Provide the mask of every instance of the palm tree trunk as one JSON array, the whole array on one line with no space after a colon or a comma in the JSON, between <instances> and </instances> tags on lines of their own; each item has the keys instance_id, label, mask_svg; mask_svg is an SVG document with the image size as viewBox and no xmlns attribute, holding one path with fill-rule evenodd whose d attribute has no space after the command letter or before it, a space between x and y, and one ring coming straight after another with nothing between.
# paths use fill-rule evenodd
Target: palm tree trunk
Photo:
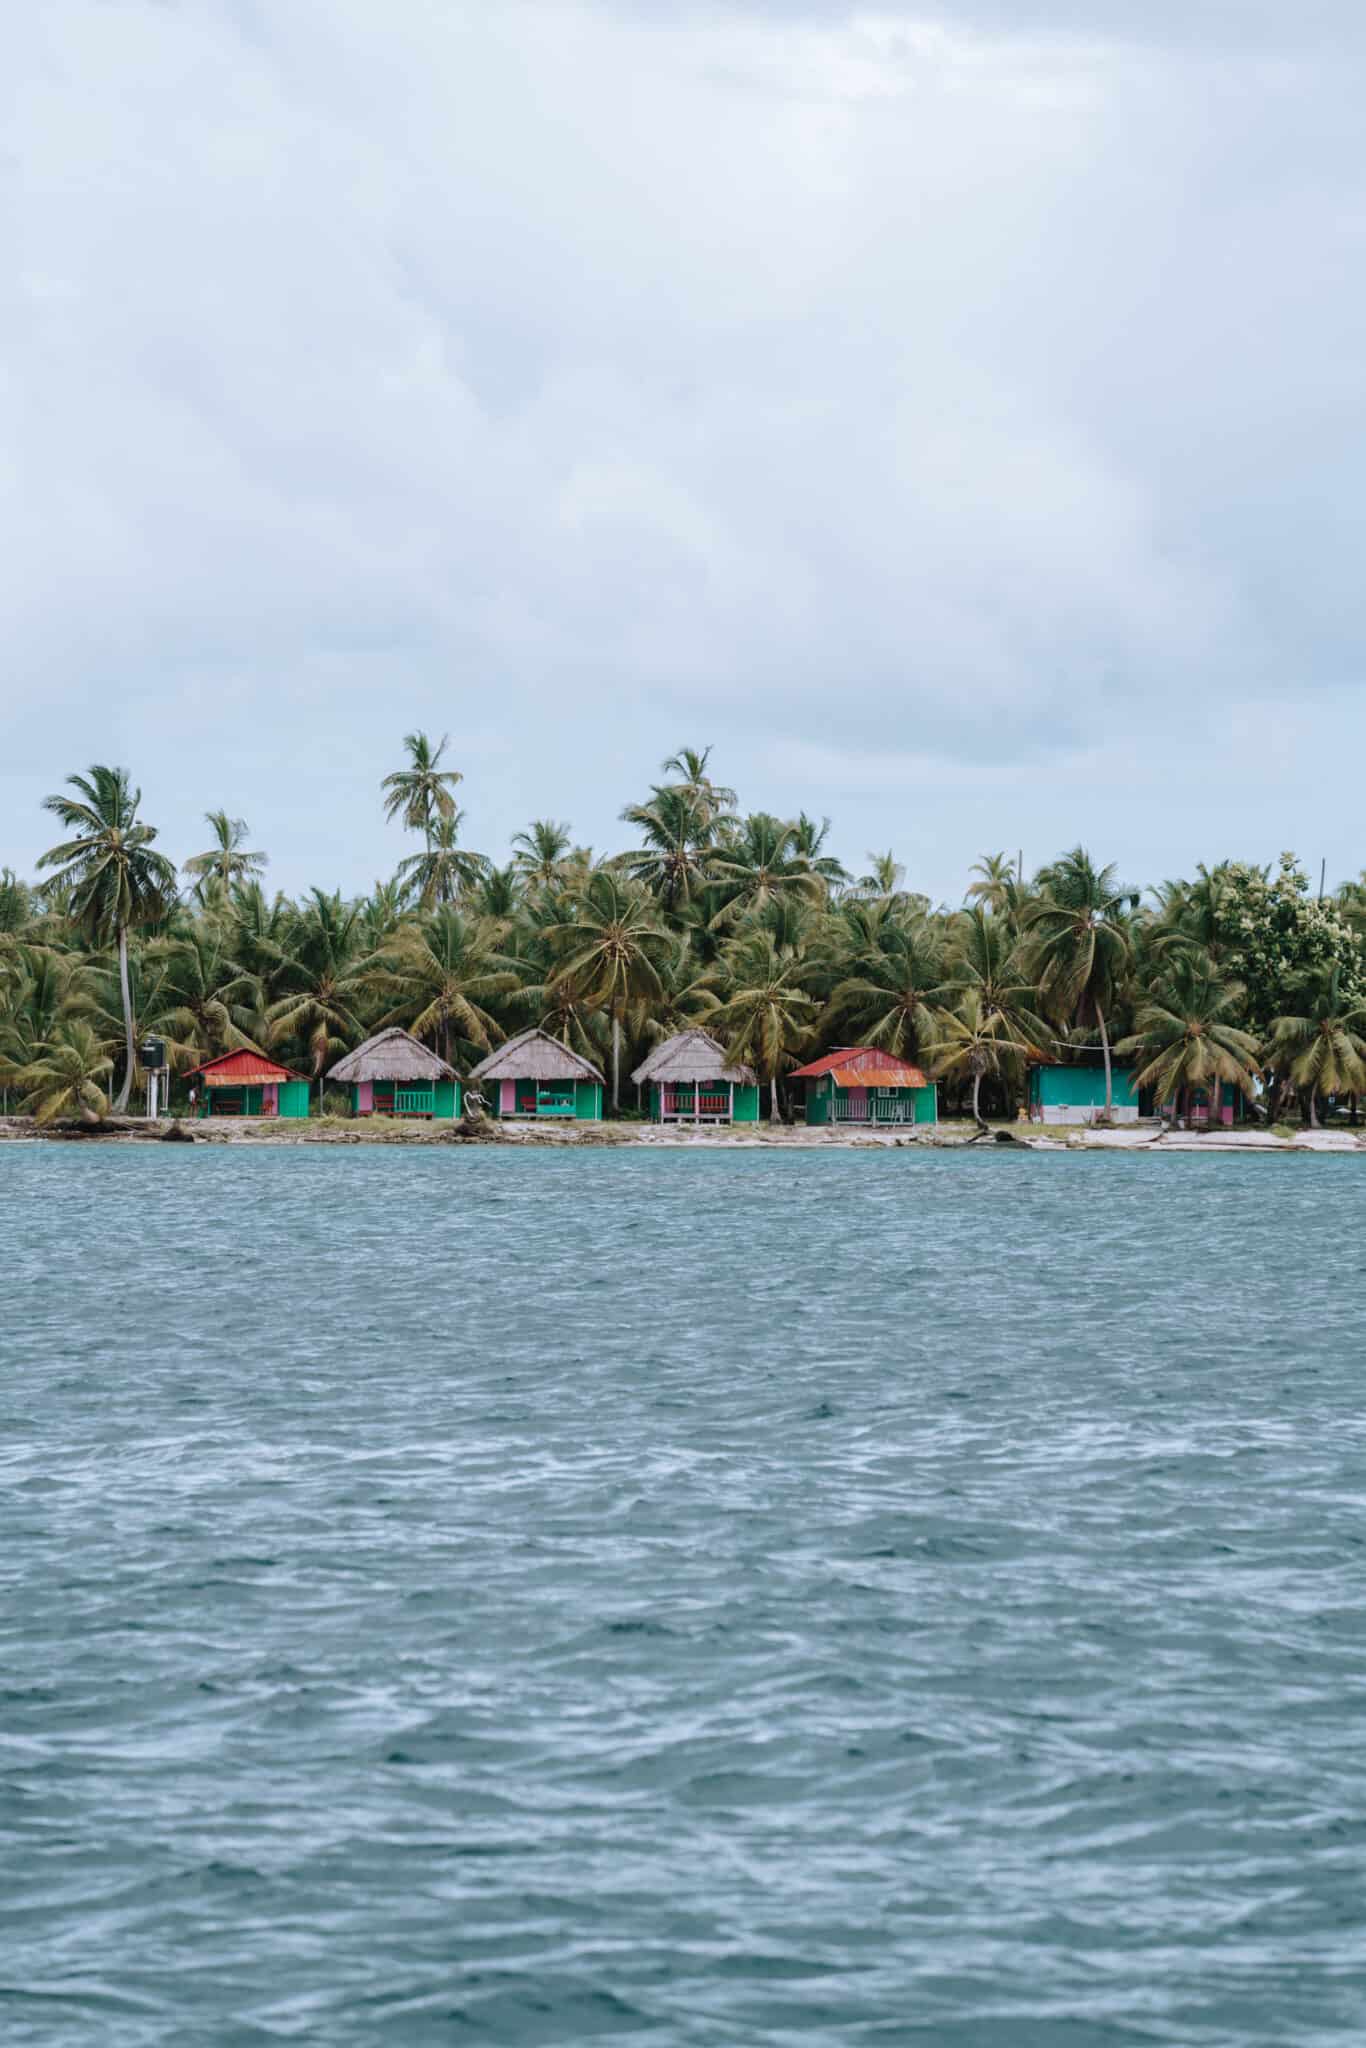
<instances>
[{"instance_id":1,"label":"palm tree trunk","mask_svg":"<svg viewBox=\"0 0 1366 2048\"><path fill-rule=\"evenodd\" d=\"M1318 1089L1316 1083L1310 1082L1308 1089L1309 1126L1312 1130L1320 1128L1316 1105Z\"/></svg>"},{"instance_id":2,"label":"palm tree trunk","mask_svg":"<svg viewBox=\"0 0 1366 2048\"><path fill-rule=\"evenodd\" d=\"M776 1072L770 1078L770 1123L777 1123L779 1119Z\"/></svg>"},{"instance_id":3,"label":"palm tree trunk","mask_svg":"<svg viewBox=\"0 0 1366 2048\"><path fill-rule=\"evenodd\" d=\"M612 1022L613 1035L612 1044L613 1070L613 1115L619 1114L619 1077L621 1030L619 1013L614 1011Z\"/></svg>"},{"instance_id":4,"label":"palm tree trunk","mask_svg":"<svg viewBox=\"0 0 1366 2048\"><path fill-rule=\"evenodd\" d=\"M1101 1037L1105 1074L1105 1113L1108 1121L1112 1116L1113 1102L1112 1062L1109 1038L1103 1009L1097 1000L1095 1007Z\"/></svg>"},{"instance_id":5,"label":"palm tree trunk","mask_svg":"<svg viewBox=\"0 0 1366 2048\"><path fill-rule=\"evenodd\" d=\"M980 1093L983 1073L979 1070L974 1072L973 1078L972 1101L972 1112L974 1120L979 1127L985 1129L985 1124L980 1112Z\"/></svg>"},{"instance_id":6,"label":"palm tree trunk","mask_svg":"<svg viewBox=\"0 0 1366 2048\"><path fill-rule=\"evenodd\" d=\"M120 923L118 930L118 950L121 999L125 1031L126 1064L122 1085L114 1107L119 1114L126 1111L131 1091L134 1065L134 1037L128 962L127 927Z\"/></svg>"}]
</instances>

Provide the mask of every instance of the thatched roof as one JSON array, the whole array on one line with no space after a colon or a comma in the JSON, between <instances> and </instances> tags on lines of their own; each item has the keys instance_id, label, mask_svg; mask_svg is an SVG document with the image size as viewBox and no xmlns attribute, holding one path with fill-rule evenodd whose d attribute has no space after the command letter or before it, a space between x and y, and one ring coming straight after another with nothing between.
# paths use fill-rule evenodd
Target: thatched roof
<instances>
[{"instance_id":1,"label":"thatched roof","mask_svg":"<svg viewBox=\"0 0 1366 2048\"><path fill-rule=\"evenodd\" d=\"M454 1078L454 1069L401 1027L391 1027L371 1037L328 1071L327 1079L341 1083L358 1083L380 1081L423 1082Z\"/></svg>"},{"instance_id":2,"label":"thatched roof","mask_svg":"<svg viewBox=\"0 0 1366 2048\"><path fill-rule=\"evenodd\" d=\"M531 1028L509 1040L471 1070L470 1081L532 1079L540 1081L594 1080L601 1085L603 1077L597 1068L562 1043L537 1028Z\"/></svg>"},{"instance_id":3,"label":"thatched roof","mask_svg":"<svg viewBox=\"0 0 1366 2048\"><path fill-rule=\"evenodd\" d=\"M658 1045L631 1077L637 1084L647 1081L677 1083L720 1080L737 1085L753 1085L756 1080L755 1070L742 1063L728 1064L722 1046L703 1030L694 1028L675 1035Z\"/></svg>"}]
</instances>

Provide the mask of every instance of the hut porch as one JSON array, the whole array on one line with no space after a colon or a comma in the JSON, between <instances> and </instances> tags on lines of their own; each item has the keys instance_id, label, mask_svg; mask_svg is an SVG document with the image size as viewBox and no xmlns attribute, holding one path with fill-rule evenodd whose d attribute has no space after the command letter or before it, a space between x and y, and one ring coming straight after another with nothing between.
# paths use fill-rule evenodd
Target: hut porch
<instances>
[{"instance_id":1,"label":"hut porch","mask_svg":"<svg viewBox=\"0 0 1366 2048\"><path fill-rule=\"evenodd\" d=\"M308 1081L258 1053L245 1049L222 1055L191 1071L184 1078L199 1096L195 1111L198 1118L227 1116L253 1118L308 1116Z\"/></svg>"},{"instance_id":2,"label":"hut porch","mask_svg":"<svg viewBox=\"0 0 1366 2048\"><path fill-rule=\"evenodd\" d=\"M670 1082L658 1083L654 1092L656 1121L685 1121L725 1123L734 1120L734 1082Z\"/></svg>"},{"instance_id":3,"label":"hut porch","mask_svg":"<svg viewBox=\"0 0 1366 2048\"><path fill-rule=\"evenodd\" d=\"M453 1118L459 1114L461 1090L453 1067L401 1027L389 1027L364 1042L329 1071L328 1079L350 1088L352 1114L360 1118L378 1115L420 1119Z\"/></svg>"},{"instance_id":4,"label":"hut porch","mask_svg":"<svg viewBox=\"0 0 1366 2048\"><path fill-rule=\"evenodd\" d=\"M602 1118L603 1084L601 1073L586 1059L539 1029L531 1028L508 1041L471 1070L470 1084L485 1091L490 1113L500 1118L564 1118L588 1121Z\"/></svg>"},{"instance_id":5,"label":"hut porch","mask_svg":"<svg viewBox=\"0 0 1366 2048\"><path fill-rule=\"evenodd\" d=\"M723 1047L706 1032L694 1027L677 1034L657 1046L631 1077L638 1086L648 1084L650 1116L657 1123L683 1122L721 1124L758 1121L758 1089L755 1071L742 1063L727 1060Z\"/></svg>"},{"instance_id":6,"label":"hut porch","mask_svg":"<svg viewBox=\"0 0 1366 2048\"><path fill-rule=\"evenodd\" d=\"M841 1048L793 1072L791 1079L805 1082L805 1119L808 1126L853 1125L884 1127L931 1123L937 1121L937 1088L920 1069L877 1048Z\"/></svg>"}]
</instances>

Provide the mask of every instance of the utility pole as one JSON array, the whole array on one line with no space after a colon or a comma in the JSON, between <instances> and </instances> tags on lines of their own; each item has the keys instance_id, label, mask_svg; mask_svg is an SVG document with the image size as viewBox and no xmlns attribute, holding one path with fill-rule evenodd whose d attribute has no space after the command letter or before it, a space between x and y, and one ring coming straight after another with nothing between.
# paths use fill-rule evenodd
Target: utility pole
<instances>
[{"instance_id":1,"label":"utility pole","mask_svg":"<svg viewBox=\"0 0 1366 2048\"><path fill-rule=\"evenodd\" d=\"M1325 892L1326 874L1326 856L1321 860L1321 875L1318 899L1321 903Z\"/></svg>"}]
</instances>

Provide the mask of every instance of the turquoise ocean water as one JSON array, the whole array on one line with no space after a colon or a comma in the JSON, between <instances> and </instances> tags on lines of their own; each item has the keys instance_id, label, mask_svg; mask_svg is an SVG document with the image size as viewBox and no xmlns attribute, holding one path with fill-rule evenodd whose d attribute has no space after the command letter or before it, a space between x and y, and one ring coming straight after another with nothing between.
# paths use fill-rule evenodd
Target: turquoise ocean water
<instances>
[{"instance_id":1,"label":"turquoise ocean water","mask_svg":"<svg viewBox=\"0 0 1366 2048\"><path fill-rule=\"evenodd\" d=\"M497 1150L230 1150L0 1147L0 2039L13 2048L206 2044L618 2044L1088 2048L1155 2042L1179 2048L1347 2048L1366 2037L1366 1373L1360 1314L1366 1177L1353 1159L1011 1157L895 1152L513 1155Z\"/></svg>"}]
</instances>

